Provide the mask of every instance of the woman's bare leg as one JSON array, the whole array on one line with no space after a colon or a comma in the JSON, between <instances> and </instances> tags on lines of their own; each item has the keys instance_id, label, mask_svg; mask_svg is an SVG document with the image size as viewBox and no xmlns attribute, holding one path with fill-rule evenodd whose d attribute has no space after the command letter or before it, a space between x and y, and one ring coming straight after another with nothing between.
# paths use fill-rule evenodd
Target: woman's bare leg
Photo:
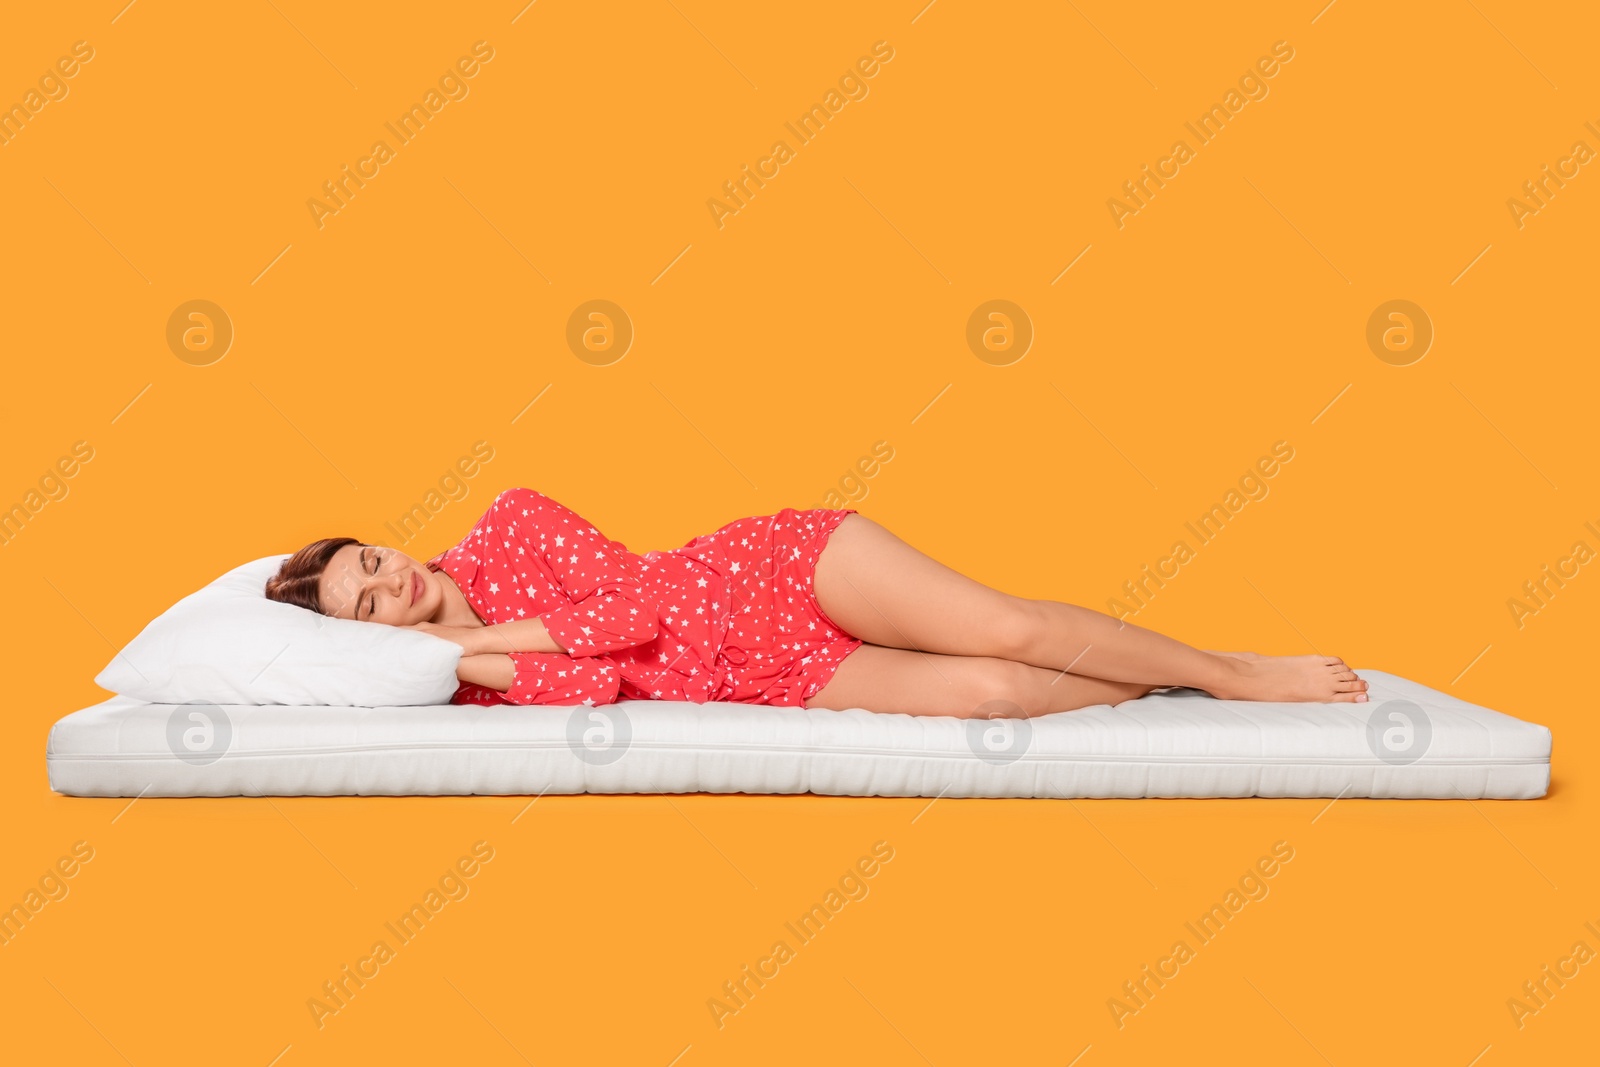
<instances>
[{"instance_id":1,"label":"woman's bare leg","mask_svg":"<svg viewBox=\"0 0 1600 1067\"><path fill-rule=\"evenodd\" d=\"M1023 598L992 589L930 558L863 514L847 516L832 534L818 561L813 581L814 593L824 612L853 636L876 645L948 655L999 658L1109 681L1198 688L1224 699L1292 701L1364 701L1367 686L1337 657L1317 655L1250 659L1210 653L1091 609L1054 601Z\"/></svg>"},{"instance_id":2,"label":"woman's bare leg","mask_svg":"<svg viewBox=\"0 0 1600 1067\"><path fill-rule=\"evenodd\" d=\"M837 710L860 708L876 712L964 717L1027 717L1122 702L1140 697L1154 688L1143 684L1107 681L996 658L942 655L863 643L842 661L828 683L804 706Z\"/></svg>"}]
</instances>

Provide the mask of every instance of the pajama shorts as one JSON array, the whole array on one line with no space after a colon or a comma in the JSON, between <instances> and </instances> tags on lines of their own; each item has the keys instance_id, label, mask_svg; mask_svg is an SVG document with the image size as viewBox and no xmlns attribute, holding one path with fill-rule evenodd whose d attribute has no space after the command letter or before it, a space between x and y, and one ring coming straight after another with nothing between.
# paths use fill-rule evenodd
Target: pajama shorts
<instances>
[{"instance_id":1,"label":"pajama shorts","mask_svg":"<svg viewBox=\"0 0 1600 1067\"><path fill-rule=\"evenodd\" d=\"M737 520L676 550L712 564L727 577L731 598L726 635L714 661L710 700L799 707L823 688L846 657L864 642L849 634L823 612L812 591L816 562L832 531L855 509L785 509L775 514Z\"/></svg>"}]
</instances>

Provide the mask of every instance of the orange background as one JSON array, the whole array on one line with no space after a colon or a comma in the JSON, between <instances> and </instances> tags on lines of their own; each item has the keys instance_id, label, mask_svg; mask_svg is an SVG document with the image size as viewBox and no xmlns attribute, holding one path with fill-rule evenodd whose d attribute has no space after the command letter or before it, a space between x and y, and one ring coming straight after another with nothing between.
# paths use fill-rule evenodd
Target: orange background
<instances>
[{"instance_id":1,"label":"orange background","mask_svg":"<svg viewBox=\"0 0 1600 1067\"><path fill-rule=\"evenodd\" d=\"M1592 963L1519 1029L1505 1003L1600 926L1590 765L1598 735L1579 665L1592 658L1600 580L1586 567L1519 629L1506 603L1600 525L1594 457L1594 252L1600 185L1591 163L1519 228L1506 203L1600 124L1593 12L1506 4L1207 6L895 4L503 3L355 13L297 0L215 6L108 2L13 11L0 38L0 102L19 100L81 39L95 54L0 152L0 193L11 206L0 278L6 375L0 504L18 503L78 440L94 455L0 550L9 614L12 742L0 757L0 903L18 900L80 840L94 856L0 954L8 1049L71 1063L613 1062L1137 1063L1173 1057L1305 1063L1551 1063L1592 1055L1600 982ZM376 539L480 439L495 455L411 545L424 557L454 542L500 488L537 487L638 551L675 546L742 516L847 501L931 555L1001 589L1102 607L1282 439L1295 458L1136 618L1199 647L1334 653L1553 728L1552 792L1540 802L1311 800L1097 801L713 797L75 799L49 791L42 748L56 718L105 698L91 678L154 614L234 565L332 533ZM306 1005L479 840L495 851L456 900L319 1029ZM1280 840L1295 853L1221 935L1119 1029L1106 1006ZM706 1006L880 840L895 851L855 900L720 1029ZM306 206L481 39L494 59L320 229ZM1422 306L1437 334L1421 361L1394 367L1366 347L1367 318L1392 298ZM623 359L599 367L568 350L567 318L591 298L622 306L637 334ZM998 367L967 348L968 316L992 298L1021 306L1036 334L1024 358ZM196 298L220 305L236 333L223 359L196 367L167 347L168 317ZM895 53L809 145L784 130L880 40ZM1185 130L1280 40L1295 53L1209 145ZM1106 203L1182 137L1196 156L1119 229ZM795 157L719 229L706 202L782 138ZM894 452L869 480L847 476L880 440Z\"/></svg>"}]
</instances>

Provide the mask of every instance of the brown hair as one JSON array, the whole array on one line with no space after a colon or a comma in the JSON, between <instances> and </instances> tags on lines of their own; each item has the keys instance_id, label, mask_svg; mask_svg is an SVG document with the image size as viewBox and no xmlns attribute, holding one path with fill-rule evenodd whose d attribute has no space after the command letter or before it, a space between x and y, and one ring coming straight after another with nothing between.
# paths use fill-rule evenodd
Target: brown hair
<instances>
[{"instance_id":1,"label":"brown hair","mask_svg":"<svg viewBox=\"0 0 1600 1067\"><path fill-rule=\"evenodd\" d=\"M327 614L322 608L320 594L320 580L333 555L346 546L364 544L355 538L342 537L319 540L305 546L288 558L273 577L269 578L265 586L265 594L269 599L301 607L322 614Z\"/></svg>"}]
</instances>

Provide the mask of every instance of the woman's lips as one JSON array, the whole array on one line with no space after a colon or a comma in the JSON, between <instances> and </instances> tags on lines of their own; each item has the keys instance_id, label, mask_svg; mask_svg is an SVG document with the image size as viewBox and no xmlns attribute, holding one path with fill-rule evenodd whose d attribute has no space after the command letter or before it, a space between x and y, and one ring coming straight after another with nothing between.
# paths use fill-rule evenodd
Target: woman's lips
<instances>
[{"instance_id":1,"label":"woman's lips","mask_svg":"<svg viewBox=\"0 0 1600 1067\"><path fill-rule=\"evenodd\" d=\"M411 602L413 606L420 597L422 591L423 583L422 577L419 573L413 572L412 593Z\"/></svg>"}]
</instances>

